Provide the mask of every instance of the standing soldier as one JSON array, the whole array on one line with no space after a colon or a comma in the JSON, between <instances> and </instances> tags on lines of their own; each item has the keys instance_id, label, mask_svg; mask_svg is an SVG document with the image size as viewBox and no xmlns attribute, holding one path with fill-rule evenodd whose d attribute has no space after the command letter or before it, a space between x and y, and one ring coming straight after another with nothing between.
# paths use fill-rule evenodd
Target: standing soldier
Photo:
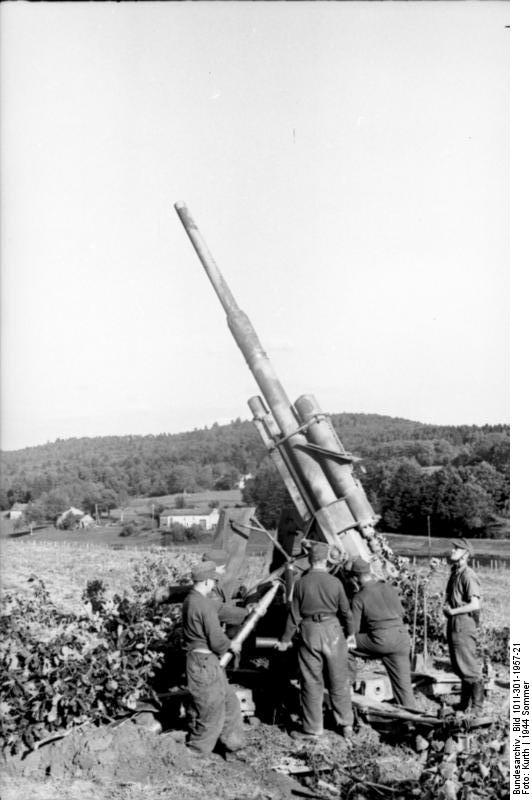
<instances>
[{"instance_id":1,"label":"standing soldier","mask_svg":"<svg viewBox=\"0 0 532 800\"><path fill-rule=\"evenodd\" d=\"M228 636L232 638L237 629L247 617L251 609L249 605L245 608L237 605L234 599L229 596L227 589L222 582L226 571L226 565L229 557L226 551L219 549L211 549L202 555L202 562L214 562L217 575L217 579L212 590L209 595L217 611L219 620L222 624L227 626ZM160 587L155 591L154 597L155 603L182 603L190 590L190 585L174 585L176 586Z\"/></svg>"},{"instance_id":2,"label":"standing soldier","mask_svg":"<svg viewBox=\"0 0 532 800\"><path fill-rule=\"evenodd\" d=\"M205 552L202 557L203 562L210 561L215 563L218 579L209 597L213 602L217 610L219 620L222 624L227 626L226 630L231 639L239 628L250 612L250 608L246 608L236 605L234 598L229 594L227 586L224 583L223 576L225 575L227 563L229 556L227 552L221 549L212 549Z\"/></svg>"},{"instance_id":3,"label":"standing soldier","mask_svg":"<svg viewBox=\"0 0 532 800\"><path fill-rule=\"evenodd\" d=\"M352 621L347 598L341 582L327 571L328 545L317 541L312 547L309 557L311 568L295 584L292 602L284 633L277 647L281 652L288 648L295 632L299 627L301 637L298 658L301 681L302 733L294 732L294 737L313 739L324 735L323 721L324 669L327 675L329 695L336 723L340 727L343 736L348 737L352 732L353 721L348 668L348 645L354 645Z\"/></svg>"},{"instance_id":4,"label":"standing soldier","mask_svg":"<svg viewBox=\"0 0 532 800\"><path fill-rule=\"evenodd\" d=\"M410 659L410 639L404 620L404 610L397 589L385 581L377 581L371 573L369 564L362 559L358 558L351 562L351 571L360 588L353 597L351 604L354 634L356 639L356 651L350 652L350 671L352 680L356 678L355 658L358 654L382 660L391 682L394 699L398 704L410 708L417 708L411 684Z\"/></svg>"},{"instance_id":5,"label":"standing soldier","mask_svg":"<svg viewBox=\"0 0 532 800\"><path fill-rule=\"evenodd\" d=\"M480 585L478 577L468 565L468 558L473 555L473 550L469 542L462 538L451 542L451 573L447 584L445 602L443 612L447 619L447 635L450 657L453 669L462 681L461 701L459 709L465 711L471 705L474 712L480 711L483 705L484 695L484 687L482 677L482 665L477 650L477 632L480 615Z\"/></svg>"},{"instance_id":6,"label":"standing soldier","mask_svg":"<svg viewBox=\"0 0 532 800\"><path fill-rule=\"evenodd\" d=\"M223 632L217 614L215 606L208 596L217 581L216 563L207 561L199 564L192 569L193 587L183 603L182 615L183 621L183 641L187 655L186 668L188 689L192 697L193 718L187 747L197 756L206 756L210 754L219 740L229 752L241 749L245 743L239 702L233 689L229 684L224 670L220 666L218 658L230 649L235 652L239 650Z\"/></svg>"}]
</instances>

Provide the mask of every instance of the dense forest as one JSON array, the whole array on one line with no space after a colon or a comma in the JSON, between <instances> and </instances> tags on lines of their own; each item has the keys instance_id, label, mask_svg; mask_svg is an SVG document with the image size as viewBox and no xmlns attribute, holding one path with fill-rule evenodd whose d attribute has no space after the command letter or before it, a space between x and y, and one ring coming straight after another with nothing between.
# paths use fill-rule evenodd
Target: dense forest
<instances>
[{"instance_id":1,"label":"dense forest","mask_svg":"<svg viewBox=\"0 0 532 800\"><path fill-rule=\"evenodd\" d=\"M258 505L263 523L274 526L280 506L286 501L281 483L267 461L265 450L252 423L238 419L227 425L217 425L180 434L70 439L2 454L3 469L0 490L0 507L5 510L17 502L29 503L28 516L36 520L53 519L70 504L91 511L97 502L102 509L126 505L130 496L155 496L203 490L233 488L242 475L253 474L245 489L245 499ZM390 531L425 532L429 523L435 536L461 532L470 535L485 535L487 530L499 528L509 513L509 427L505 425L487 426L437 426L377 415L342 413L331 417L345 448L363 459L355 468L375 509L382 515L382 527Z\"/></svg>"}]
</instances>

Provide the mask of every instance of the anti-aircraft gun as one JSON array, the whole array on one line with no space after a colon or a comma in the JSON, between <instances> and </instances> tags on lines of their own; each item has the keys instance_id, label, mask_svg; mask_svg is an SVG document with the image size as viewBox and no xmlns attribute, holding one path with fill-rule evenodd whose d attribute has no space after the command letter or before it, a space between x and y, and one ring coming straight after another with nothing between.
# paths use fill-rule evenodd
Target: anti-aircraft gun
<instances>
[{"instance_id":1,"label":"anti-aircraft gun","mask_svg":"<svg viewBox=\"0 0 532 800\"><path fill-rule=\"evenodd\" d=\"M175 209L225 311L229 328L262 392L262 396L254 396L248 401L254 423L291 498L303 530L304 540L320 540L329 543L332 563L341 565L357 557L369 562L377 575L386 570L386 557L381 543L375 533L375 526L379 518L372 509L360 481L354 474L354 459L343 447L328 415L322 411L313 395L305 394L291 403L248 317L240 308L201 235L195 222L184 203L177 202ZM292 559L294 536L280 535L278 551ZM305 558L304 550L299 557Z\"/></svg>"},{"instance_id":2,"label":"anti-aircraft gun","mask_svg":"<svg viewBox=\"0 0 532 800\"><path fill-rule=\"evenodd\" d=\"M298 530L281 525L273 543L275 547L269 575L257 584L259 602L236 636L241 642L252 632L260 618L271 613L270 605L274 599L278 602L277 589L284 584L283 626L294 580L308 567L307 545L311 540L325 541L329 546L331 569L343 578L349 574L349 562L357 557L365 560L376 577L381 578L394 575L396 571L390 559L391 550L374 529L379 518L374 511L354 470L357 459L345 450L328 415L322 411L313 395L306 393L291 403L248 317L238 305L185 204L178 201L175 209L225 311L229 328L263 394L248 400L254 423L285 486L294 506ZM254 526L241 519L236 509L233 518L224 520L232 533L222 539L223 525L218 528L214 543L229 551L228 583L232 583L245 556L247 539ZM371 676L364 689L375 685L374 700L384 700L381 677ZM270 636L255 636L255 645L260 648L260 637L266 647L276 640ZM224 667L231 660L231 654L224 657ZM414 713L404 711L407 717L415 719ZM277 636L283 631L279 629L277 616ZM298 541L300 551L294 553ZM261 528L271 539L269 532Z\"/></svg>"}]
</instances>

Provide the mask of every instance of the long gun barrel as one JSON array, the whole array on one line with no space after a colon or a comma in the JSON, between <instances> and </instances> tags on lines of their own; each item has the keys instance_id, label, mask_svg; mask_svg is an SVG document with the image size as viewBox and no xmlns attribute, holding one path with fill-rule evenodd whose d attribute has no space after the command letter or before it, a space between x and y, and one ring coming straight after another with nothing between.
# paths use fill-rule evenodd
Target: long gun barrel
<instances>
[{"instance_id":1,"label":"long gun barrel","mask_svg":"<svg viewBox=\"0 0 532 800\"><path fill-rule=\"evenodd\" d=\"M353 475L352 457L344 450L328 416L322 413L312 395L303 395L292 405L248 317L239 307L185 204L177 202L175 209L225 311L229 327L266 400L256 396L249 401L256 425L303 521L309 530L314 522L318 533L312 533L312 538L322 538L337 549L338 560L357 557L370 561L373 553L380 550L374 537L374 525L378 521L359 481Z\"/></svg>"},{"instance_id":2,"label":"long gun barrel","mask_svg":"<svg viewBox=\"0 0 532 800\"><path fill-rule=\"evenodd\" d=\"M266 592L244 623L242 627L231 642L236 645L240 646L254 629L260 618L264 615L271 604L280 585L280 581L273 581L271 588ZM220 659L220 664L223 668L227 666L231 660L234 654L233 650L228 650Z\"/></svg>"}]
</instances>

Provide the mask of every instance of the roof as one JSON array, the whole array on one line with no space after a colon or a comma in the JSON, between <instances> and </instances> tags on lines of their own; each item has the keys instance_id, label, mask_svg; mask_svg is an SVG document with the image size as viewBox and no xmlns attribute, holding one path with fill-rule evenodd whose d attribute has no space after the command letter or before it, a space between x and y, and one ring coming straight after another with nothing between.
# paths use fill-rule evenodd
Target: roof
<instances>
[{"instance_id":1,"label":"roof","mask_svg":"<svg viewBox=\"0 0 532 800\"><path fill-rule=\"evenodd\" d=\"M216 509L205 507L198 507L196 508L168 509L161 513L161 517L176 516L208 516L215 511L219 511Z\"/></svg>"},{"instance_id":2,"label":"roof","mask_svg":"<svg viewBox=\"0 0 532 800\"><path fill-rule=\"evenodd\" d=\"M29 504L25 503L15 502L11 508L10 507L9 511L25 511L28 505Z\"/></svg>"}]
</instances>

